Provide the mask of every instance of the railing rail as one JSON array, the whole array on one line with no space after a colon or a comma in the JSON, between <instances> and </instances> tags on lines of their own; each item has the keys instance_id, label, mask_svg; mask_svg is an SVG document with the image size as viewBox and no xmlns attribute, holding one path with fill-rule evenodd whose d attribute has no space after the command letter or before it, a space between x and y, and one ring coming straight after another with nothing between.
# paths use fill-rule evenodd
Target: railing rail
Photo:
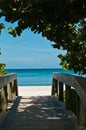
<instances>
[{"instance_id":1,"label":"railing rail","mask_svg":"<svg viewBox=\"0 0 86 130\"><path fill-rule=\"evenodd\" d=\"M66 108L67 110L71 110L71 101L72 97L71 96L71 91L73 87L76 92L76 96L77 94L75 101L76 99L76 108L77 106L76 111L77 121L78 125L86 126L86 78L85 78L78 76L69 75L67 74L53 73L52 86L52 95L57 95L59 96L59 100L64 101L64 97L63 95L64 91L63 87L65 83L66 100L65 98Z\"/></svg>"},{"instance_id":2,"label":"railing rail","mask_svg":"<svg viewBox=\"0 0 86 130\"><path fill-rule=\"evenodd\" d=\"M18 92L17 81L17 75L15 74L7 74L9 75L0 76L0 107L1 111L6 111L7 110L8 102L12 102L14 97L17 96L18 96Z\"/></svg>"}]
</instances>

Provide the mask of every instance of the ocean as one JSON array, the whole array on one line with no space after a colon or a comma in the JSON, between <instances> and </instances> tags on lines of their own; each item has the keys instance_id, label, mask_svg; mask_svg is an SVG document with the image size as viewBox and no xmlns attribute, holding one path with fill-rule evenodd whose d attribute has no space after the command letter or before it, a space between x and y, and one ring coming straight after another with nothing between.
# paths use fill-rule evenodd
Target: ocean
<instances>
[{"instance_id":1,"label":"ocean","mask_svg":"<svg viewBox=\"0 0 86 130\"><path fill-rule=\"evenodd\" d=\"M18 86L51 86L52 84L52 74L55 72L63 73L68 74L74 74L74 72L72 71L65 71L61 69L7 69L7 73L9 74L10 73L16 73L17 75L18 82Z\"/></svg>"}]
</instances>

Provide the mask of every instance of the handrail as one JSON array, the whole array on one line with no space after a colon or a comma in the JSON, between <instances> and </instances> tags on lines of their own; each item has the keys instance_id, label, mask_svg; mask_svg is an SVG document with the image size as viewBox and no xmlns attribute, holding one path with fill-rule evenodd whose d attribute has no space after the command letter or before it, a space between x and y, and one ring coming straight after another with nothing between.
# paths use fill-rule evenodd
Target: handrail
<instances>
[{"instance_id":1,"label":"handrail","mask_svg":"<svg viewBox=\"0 0 86 130\"><path fill-rule=\"evenodd\" d=\"M17 78L17 75L12 73L13 74L9 74L1 76L0 77L0 88L4 87L5 86L14 80L18 79Z\"/></svg>"},{"instance_id":2,"label":"handrail","mask_svg":"<svg viewBox=\"0 0 86 130\"><path fill-rule=\"evenodd\" d=\"M14 97L17 96L18 96L18 92L17 79L17 75L15 74L6 74L8 75L0 76L0 107L1 111L6 111L7 109L8 102L12 102Z\"/></svg>"},{"instance_id":3,"label":"handrail","mask_svg":"<svg viewBox=\"0 0 86 130\"><path fill-rule=\"evenodd\" d=\"M55 95L57 92L57 96L58 95L60 100L64 100L63 97L64 99L63 94L63 87L65 83L66 97L67 95L66 99L65 103L66 101L66 107L67 109L71 109L70 107L72 106L70 105L71 99L71 89L74 88L76 92L77 96L77 99L75 99L77 104L77 123L80 125L86 126L86 78L78 76L70 75L67 74L53 73L52 80L52 95Z\"/></svg>"},{"instance_id":4,"label":"handrail","mask_svg":"<svg viewBox=\"0 0 86 130\"><path fill-rule=\"evenodd\" d=\"M56 79L57 79L62 82L66 84L67 85L74 87L81 100L82 101L84 106L86 107L86 100L83 99L86 99L86 79L82 77L78 76L76 76L65 74L53 73L53 78Z\"/></svg>"}]
</instances>

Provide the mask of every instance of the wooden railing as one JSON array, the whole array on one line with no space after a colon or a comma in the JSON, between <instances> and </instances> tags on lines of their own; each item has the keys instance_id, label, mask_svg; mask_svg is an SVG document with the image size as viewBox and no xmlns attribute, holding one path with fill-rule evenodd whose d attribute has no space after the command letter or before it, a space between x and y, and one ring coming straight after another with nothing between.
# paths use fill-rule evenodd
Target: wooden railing
<instances>
[{"instance_id":1,"label":"wooden railing","mask_svg":"<svg viewBox=\"0 0 86 130\"><path fill-rule=\"evenodd\" d=\"M71 110L72 106L71 107L72 101L72 94L71 96L72 89L74 89L76 93L76 100L75 98L76 104L76 112L77 120L77 124L81 126L86 126L86 78L81 77L77 76L67 75L68 74L53 73L52 84L52 95L58 95L60 101L64 101L64 95L63 97L64 91L64 89L66 94L65 99L66 109L69 110ZM64 88L65 85L65 90Z\"/></svg>"},{"instance_id":2,"label":"wooden railing","mask_svg":"<svg viewBox=\"0 0 86 130\"><path fill-rule=\"evenodd\" d=\"M12 102L14 97L17 96L18 96L17 80L17 78L16 74L8 74L10 75L0 76L0 107L1 111L6 111L7 110L8 102Z\"/></svg>"}]
</instances>

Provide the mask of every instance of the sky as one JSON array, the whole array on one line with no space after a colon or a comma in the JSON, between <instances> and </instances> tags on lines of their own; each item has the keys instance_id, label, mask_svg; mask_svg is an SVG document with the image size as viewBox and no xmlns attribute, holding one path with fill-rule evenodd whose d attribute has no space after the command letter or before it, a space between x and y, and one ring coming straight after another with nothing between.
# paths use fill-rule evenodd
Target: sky
<instances>
[{"instance_id":1,"label":"sky","mask_svg":"<svg viewBox=\"0 0 86 130\"><path fill-rule=\"evenodd\" d=\"M29 68L27 69L34 68L61 68L60 63L60 59L56 56L61 53L66 53L61 50L55 49L50 45L54 43L52 42L51 42L45 38L40 35L42 34L35 34L29 29L30 30L26 29L21 35L22 36L17 36L15 39L12 35L8 34L6 29L4 29L1 34L0 37L0 46L2 55L1 53L0 58L0 63L5 63L7 69L11 69L16 68L14 69L24 68L22 69ZM0 23L3 22L5 23L7 27L8 27L12 26L8 23L4 22L4 18L0 19Z\"/></svg>"}]
</instances>

